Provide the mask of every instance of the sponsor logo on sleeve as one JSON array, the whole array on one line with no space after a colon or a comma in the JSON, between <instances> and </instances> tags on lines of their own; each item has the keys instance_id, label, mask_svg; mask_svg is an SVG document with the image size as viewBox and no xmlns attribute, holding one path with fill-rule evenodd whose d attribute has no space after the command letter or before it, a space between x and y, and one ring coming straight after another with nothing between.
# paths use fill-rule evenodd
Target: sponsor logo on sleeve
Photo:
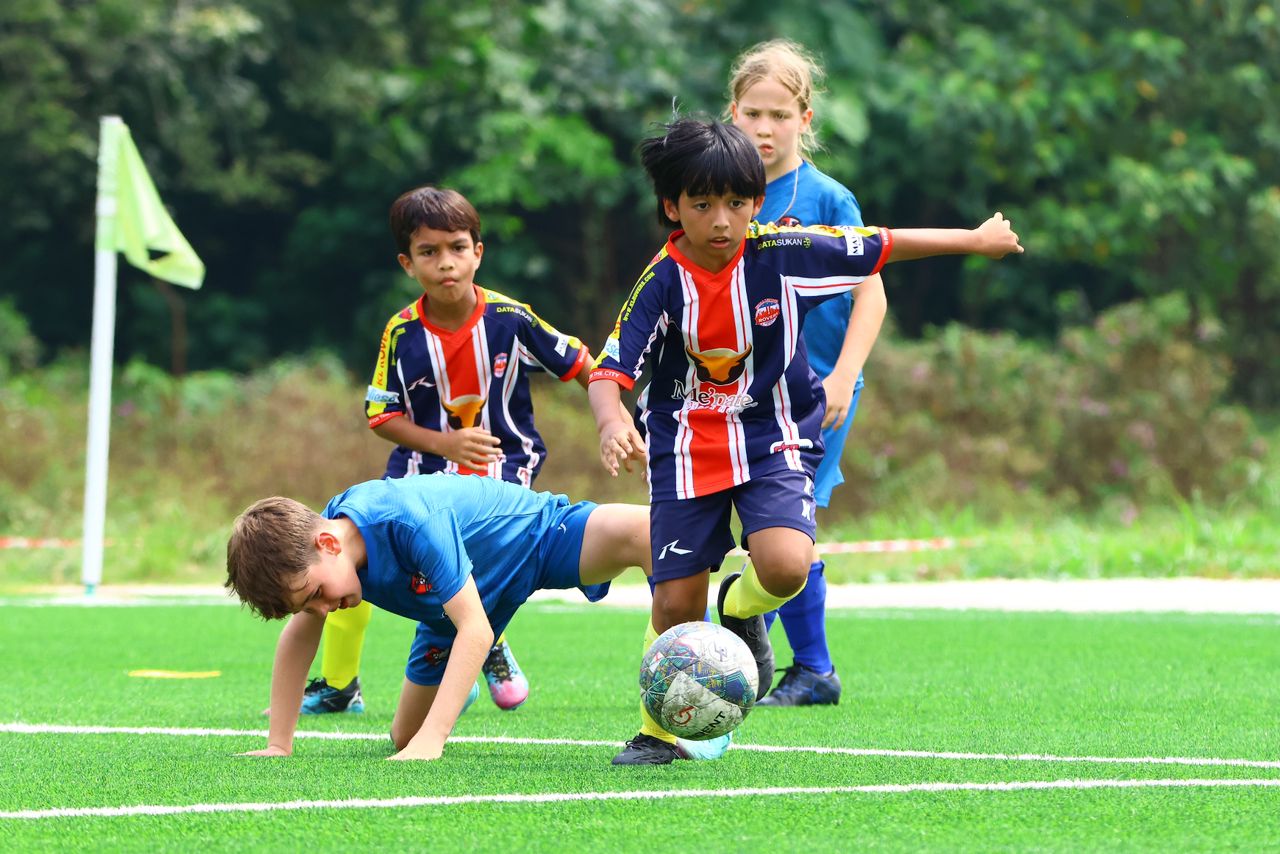
<instances>
[{"instance_id":1,"label":"sponsor logo on sleeve","mask_svg":"<svg viewBox=\"0 0 1280 854\"><path fill-rule=\"evenodd\" d=\"M756 325L764 327L770 326L776 321L780 314L780 305L777 299L768 298L762 300L756 304L754 311L754 321Z\"/></svg>"},{"instance_id":2,"label":"sponsor logo on sleeve","mask_svg":"<svg viewBox=\"0 0 1280 854\"><path fill-rule=\"evenodd\" d=\"M432 586L421 572L417 572L411 577L409 586L412 593L416 595L424 595L432 590Z\"/></svg>"},{"instance_id":3,"label":"sponsor logo on sleeve","mask_svg":"<svg viewBox=\"0 0 1280 854\"><path fill-rule=\"evenodd\" d=\"M843 233L846 245L846 254L849 256L860 256L864 254L864 243L862 235L852 228L843 229Z\"/></svg>"},{"instance_id":4,"label":"sponsor logo on sleeve","mask_svg":"<svg viewBox=\"0 0 1280 854\"><path fill-rule=\"evenodd\" d=\"M555 348L556 354L563 356L567 349L569 342L569 337L562 334L557 335L557 342Z\"/></svg>"},{"instance_id":5,"label":"sponsor logo on sleeve","mask_svg":"<svg viewBox=\"0 0 1280 854\"><path fill-rule=\"evenodd\" d=\"M620 361L620 347L618 339L614 337L610 337L606 342L603 348L603 353L605 357L611 358L616 361Z\"/></svg>"},{"instance_id":6,"label":"sponsor logo on sleeve","mask_svg":"<svg viewBox=\"0 0 1280 854\"><path fill-rule=\"evenodd\" d=\"M377 388L373 385L369 385L366 394L366 401L370 403L381 404L393 404L398 403L400 398L397 392Z\"/></svg>"}]
</instances>

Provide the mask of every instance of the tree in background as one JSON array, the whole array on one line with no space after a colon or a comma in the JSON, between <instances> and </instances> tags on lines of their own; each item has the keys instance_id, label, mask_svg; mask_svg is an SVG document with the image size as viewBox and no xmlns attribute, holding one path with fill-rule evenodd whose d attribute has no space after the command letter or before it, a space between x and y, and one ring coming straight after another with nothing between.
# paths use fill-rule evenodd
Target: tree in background
<instances>
[{"instance_id":1,"label":"tree in background","mask_svg":"<svg viewBox=\"0 0 1280 854\"><path fill-rule=\"evenodd\" d=\"M318 347L334 350L362 374L364 334L413 294L393 264L384 211L396 193L416 183L454 184L476 201L495 251L483 280L562 311L548 320L603 337L611 308L642 266L654 239L651 205L634 166L633 145L678 99L683 109L719 111L727 63L742 46L763 38L791 35L822 54L829 73L821 167L859 190L869 222L967 224L994 203L1017 221L1030 251L1016 266L941 260L892 275L890 305L908 334L952 320L1045 338L1122 300L1185 291L1197 311L1222 317L1241 397L1260 405L1280 404L1280 330L1272 320L1280 308L1280 101L1280 17L1273 3L1195 0L1186 3L881 0L760 6L739 0L515 3L370 0L362 4L201 0L15 0L0 7L0 216L0 285L49 352L85 343L88 327L96 118L117 111L132 126L162 191L210 267L207 287L187 301L192 367L248 367L270 356ZM168 309L155 289L123 288L119 353L168 363Z\"/></svg>"}]
</instances>

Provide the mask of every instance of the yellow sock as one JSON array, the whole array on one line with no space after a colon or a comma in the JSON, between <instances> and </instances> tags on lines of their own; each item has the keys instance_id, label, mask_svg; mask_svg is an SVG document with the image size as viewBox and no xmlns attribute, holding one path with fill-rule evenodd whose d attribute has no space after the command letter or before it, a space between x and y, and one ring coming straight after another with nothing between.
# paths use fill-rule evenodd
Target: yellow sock
<instances>
[{"instance_id":1,"label":"yellow sock","mask_svg":"<svg viewBox=\"0 0 1280 854\"><path fill-rule=\"evenodd\" d=\"M803 590L803 586L789 597L777 597L765 590L758 580L755 565L748 563L740 578L733 582L725 596L724 611L726 615L741 619L762 614L778 608Z\"/></svg>"},{"instance_id":2,"label":"yellow sock","mask_svg":"<svg viewBox=\"0 0 1280 854\"><path fill-rule=\"evenodd\" d=\"M641 734L660 739L669 743L675 743L676 737L661 727L648 712L642 701L640 705L641 718L642 722L640 730ZM647 625L642 655L646 653L659 636L653 625L651 619Z\"/></svg>"},{"instance_id":3,"label":"yellow sock","mask_svg":"<svg viewBox=\"0 0 1280 854\"><path fill-rule=\"evenodd\" d=\"M340 690L348 686L358 674L365 632L372 614L372 604L362 601L357 607L337 610L327 616L324 633L321 672L324 679L330 686Z\"/></svg>"}]
</instances>

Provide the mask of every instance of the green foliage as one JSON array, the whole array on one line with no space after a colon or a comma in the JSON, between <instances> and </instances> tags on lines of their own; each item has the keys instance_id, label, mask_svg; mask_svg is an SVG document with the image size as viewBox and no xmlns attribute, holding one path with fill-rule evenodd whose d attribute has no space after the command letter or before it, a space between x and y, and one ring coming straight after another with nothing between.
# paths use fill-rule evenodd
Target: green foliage
<instances>
[{"instance_id":1,"label":"green foliage","mask_svg":"<svg viewBox=\"0 0 1280 854\"><path fill-rule=\"evenodd\" d=\"M744 46L780 34L800 39L820 56L830 74L815 118L826 149L818 163L857 192L869 221L906 225L970 225L997 207L1012 216L1030 251L1001 265L950 260L896 267L888 278L893 309L907 334L955 321L1052 340L1060 329L1134 297L1184 292L1194 311L1221 318L1237 396L1263 406L1280 402L1280 330L1267 320L1280 312L1280 103L1280 12L1255 0L1046 4L1017 0L941 4L930 0L860 0L822 4L553 0L530 4L371 1L358 6L257 0L102 0L17 0L0 7L0 182L5 186L2 285L51 355L86 338L96 116L118 112L130 124L165 198L210 269L204 292L187 294L191 367L249 370L265 358L325 347L362 373L383 318L404 303L384 216L396 193L424 181L456 185L479 203L489 244L483 283L550 308L548 320L588 339L602 340L621 296L660 240L632 149L677 100L684 111L722 112L729 62ZM118 351L168 364L164 305L125 271Z\"/></svg>"},{"instance_id":2,"label":"green foliage","mask_svg":"<svg viewBox=\"0 0 1280 854\"><path fill-rule=\"evenodd\" d=\"M1260 485L1266 448L1245 410L1223 403L1231 368L1215 341L1219 333L1216 323L1195 320L1184 297L1173 295L1149 302L1124 305L1103 314L1093 326L1067 330L1057 351L1001 334L976 333L954 325L918 343L883 342L876 350L846 457L846 478L864 487L852 489L850 510L977 505L988 512L1022 512L1037 507L1114 507L1119 512L1135 512L1138 505L1177 503L1199 498L1214 504Z\"/></svg>"}]
</instances>

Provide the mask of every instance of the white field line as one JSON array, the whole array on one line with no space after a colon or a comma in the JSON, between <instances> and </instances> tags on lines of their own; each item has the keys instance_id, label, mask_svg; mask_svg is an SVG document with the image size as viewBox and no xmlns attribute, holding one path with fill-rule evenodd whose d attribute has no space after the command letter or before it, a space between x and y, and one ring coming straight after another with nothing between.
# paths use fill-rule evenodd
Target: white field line
<instances>
[{"instance_id":1,"label":"white field line","mask_svg":"<svg viewBox=\"0 0 1280 854\"><path fill-rule=\"evenodd\" d=\"M900 794L966 791L989 792L1008 792L1046 790L1133 789L1141 788L1280 787L1280 778L1265 779L1167 779L1127 780L1069 779L1044 781L980 782L933 782L906 784L882 784L853 786L662 790L607 792L473 795L457 796L408 796L395 798L169 805L139 805L108 807L71 807L0 812L0 819L43 819L56 818L147 816L202 813L262 812L311 809L352 809L397 808L470 804L539 804L592 801L649 801L661 799L725 798L847 794Z\"/></svg>"},{"instance_id":2,"label":"white field line","mask_svg":"<svg viewBox=\"0 0 1280 854\"><path fill-rule=\"evenodd\" d=\"M735 743L731 749L738 751L773 753L806 753L829 755L983 761L1206 766L1280 769L1280 760L1261 760L1209 757L1124 757L1070 756L1031 753L1011 754L817 746L760 745ZM66 734L70 735L125 734L213 737L267 737L267 730L249 730L206 728L139 727L10 723L0 723L0 732L23 734ZM621 742L602 740L588 740L494 736L453 736L450 741L458 743L593 747L619 747ZM380 733L310 731L300 730L295 733L295 739L389 741L389 735Z\"/></svg>"}]
</instances>

